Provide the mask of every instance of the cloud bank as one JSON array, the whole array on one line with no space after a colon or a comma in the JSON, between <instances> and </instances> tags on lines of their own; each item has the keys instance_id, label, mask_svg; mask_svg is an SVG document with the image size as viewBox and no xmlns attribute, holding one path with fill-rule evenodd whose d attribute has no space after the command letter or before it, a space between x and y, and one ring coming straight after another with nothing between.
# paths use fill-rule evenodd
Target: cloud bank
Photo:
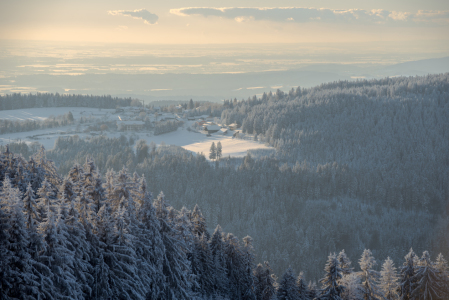
<instances>
[{"instance_id":1,"label":"cloud bank","mask_svg":"<svg viewBox=\"0 0 449 300\"><path fill-rule=\"evenodd\" d=\"M127 16L131 17L135 19L143 19L145 24L152 25L157 24L158 19L159 19L157 15L152 13L145 9L136 9L138 10L130 11L122 10L108 11L108 14L113 15L118 15Z\"/></svg>"},{"instance_id":2,"label":"cloud bank","mask_svg":"<svg viewBox=\"0 0 449 300\"><path fill-rule=\"evenodd\" d=\"M207 17L212 16L221 17L234 20L240 22L255 20L266 20L276 22L295 22L299 23L312 22L347 23L369 23L373 24L396 23L436 23L449 25L449 11L418 11L418 13L399 12L380 9L370 10L371 11L360 9L336 10L323 8L306 8L292 7L270 8L240 7L217 8L205 7L185 7L187 8L171 9L170 13L182 16L187 16L191 15Z\"/></svg>"}]
</instances>

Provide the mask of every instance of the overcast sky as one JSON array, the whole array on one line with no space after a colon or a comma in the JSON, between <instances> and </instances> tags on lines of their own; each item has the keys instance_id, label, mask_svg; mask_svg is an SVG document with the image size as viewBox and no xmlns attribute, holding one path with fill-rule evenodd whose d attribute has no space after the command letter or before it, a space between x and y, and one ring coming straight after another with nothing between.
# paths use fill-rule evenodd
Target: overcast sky
<instances>
[{"instance_id":1,"label":"overcast sky","mask_svg":"<svg viewBox=\"0 0 449 300\"><path fill-rule=\"evenodd\" d=\"M164 44L251 43L295 43L328 42L400 41L449 40L449 1L381 0L372 1L368 0L317 0L311 1L273 0L205 1L179 0L153 1L129 0L79 0L75 1L61 0L17 0L15 1L0 1L0 39L41 40L93 42Z\"/></svg>"}]
</instances>

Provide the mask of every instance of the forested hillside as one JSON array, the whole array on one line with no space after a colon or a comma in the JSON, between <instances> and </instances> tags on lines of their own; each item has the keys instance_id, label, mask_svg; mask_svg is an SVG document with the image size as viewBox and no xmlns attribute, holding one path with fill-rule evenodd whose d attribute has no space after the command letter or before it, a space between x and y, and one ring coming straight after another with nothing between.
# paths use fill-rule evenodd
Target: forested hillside
<instances>
[{"instance_id":1,"label":"forested hillside","mask_svg":"<svg viewBox=\"0 0 449 300\"><path fill-rule=\"evenodd\" d=\"M123 99L125 98L111 97L110 95L104 96L82 95L59 94L47 93L25 94L15 93L10 95L0 95L0 110L8 110L29 108L50 107L83 107L106 108L115 108L118 106L129 106L133 103L135 105L140 105L141 102L129 98Z\"/></svg>"},{"instance_id":2,"label":"forested hillside","mask_svg":"<svg viewBox=\"0 0 449 300\"><path fill-rule=\"evenodd\" d=\"M329 254L345 249L345 255L354 262L366 248L378 260L383 261L390 257L399 267L411 247L418 253L428 250L433 258L439 253L449 257L449 74L429 76L352 82L336 82L309 89L298 88L287 93L279 91L243 101L225 101L221 108L213 107L214 116L220 111L224 123L242 123L242 134L274 146L277 154L266 156L247 156L242 159L224 158L212 163L199 154L195 155L179 147L153 144L148 145L142 140L137 141L133 136L116 138L99 137L83 140L76 136L58 139L53 150L46 152L47 157L55 162L57 170L64 176L73 172L74 164L84 165L87 159L94 161L97 169L103 176L102 184L106 184L111 169L118 173L125 166L131 174L144 175L149 190L156 192L162 191L175 210L182 211L183 206L191 208L198 204L210 230L220 224L224 231L241 236L252 236L256 264L268 261L273 272L280 275L290 266L296 272L302 271L305 278L316 281L323 276L323 267ZM23 143L10 145L10 150L22 154L28 158L35 150ZM347 277L348 286L360 279ZM408 260L417 261L416 257L409 253ZM31 181L35 192L41 187ZM425 254L420 262L430 261ZM369 267L379 271L381 265ZM213 110L204 105L203 111ZM262 265L260 272L267 272Z\"/></svg>"},{"instance_id":3,"label":"forested hillside","mask_svg":"<svg viewBox=\"0 0 449 300\"><path fill-rule=\"evenodd\" d=\"M0 298L5 299L233 299L255 300L284 299L310 300L339 299L349 300L358 299L445 299L449 292L449 275L447 262L440 253L433 262L427 250L419 257L410 249L399 272L389 257L383 262L381 273L375 270L376 260L371 251L365 248L359 261L360 271L355 271L344 250L329 254L319 286L312 282L308 283L303 273L297 277L289 267L278 281L268 262L255 266L252 238L247 235L241 243L232 233L225 234L218 225L213 234L209 233L204 217L197 204L192 211L184 207L180 210L174 209L162 192L154 199L148 189L144 177L129 173L124 166L119 172L108 171L103 179L92 160L86 160L85 165L74 164L65 178L59 175L52 161L47 159L43 148L27 162L21 156L15 157L8 149L0 155L0 178L1 182L0 205Z\"/></svg>"},{"instance_id":4,"label":"forested hillside","mask_svg":"<svg viewBox=\"0 0 449 300\"><path fill-rule=\"evenodd\" d=\"M449 73L442 75L431 75L424 77L405 77L353 82L336 82L309 89L295 89L286 94L280 92L238 102L225 102L226 109L222 112L222 120L228 124L236 122L242 124L242 132L257 135L258 139L276 147L279 158L292 164L306 162L314 167L336 164L346 167L350 189L346 191L349 196L373 203L381 202L387 206L417 209L438 213L444 211L449 197Z\"/></svg>"}]
</instances>

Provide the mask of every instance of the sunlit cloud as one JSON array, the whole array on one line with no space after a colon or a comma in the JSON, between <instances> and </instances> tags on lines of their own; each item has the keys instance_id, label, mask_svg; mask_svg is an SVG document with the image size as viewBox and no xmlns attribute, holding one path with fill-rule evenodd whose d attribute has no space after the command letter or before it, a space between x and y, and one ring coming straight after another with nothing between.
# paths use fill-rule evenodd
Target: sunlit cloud
<instances>
[{"instance_id":1,"label":"sunlit cloud","mask_svg":"<svg viewBox=\"0 0 449 300\"><path fill-rule=\"evenodd\" d=\"M445 24L449 23L449 11L419 11L415 13L392 11L381 9L366 10L362 9L344 9L339 10L323 8L311 8L289 7L267 8L245 7L211 8L210 7L184 7L186 8L172 9L169 11L174 15L185 16L220 17L229 19L233 19L237 22L242 22L266 20L276 22L295 22L299 23L312 22L345 23L369 23L373 24L396 23L410 24L428 22L426 23Z\"/></svg>"},{"instance_id":2,"label":"sunlit cloud","mask_svg":"<svg viewBox=\"0 0 449 300\"><path fill-rule=\"evenodd\" d=\"M145 24L152 25L157 24L158 19L159 19L157 15L152 13L145 9L136 9L138 10L130 11L122 10L108 11L108 14L116 16L117 15L127 16L131 17L135 19L143 19Z\"/></svg>"}]
</instances>

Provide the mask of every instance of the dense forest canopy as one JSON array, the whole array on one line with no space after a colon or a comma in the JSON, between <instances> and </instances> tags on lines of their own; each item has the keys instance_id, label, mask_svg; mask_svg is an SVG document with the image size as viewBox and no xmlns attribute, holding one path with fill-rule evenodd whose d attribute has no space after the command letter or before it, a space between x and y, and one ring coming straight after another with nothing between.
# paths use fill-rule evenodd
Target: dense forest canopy
<instances>
[{"instance_id":1,"label":"dense forest canopy","mask_svg":"<svg viewBox=\"0 0 449 300\"><path fill-rule=\"evenodd\" d=\"M57 172L54 163L47 159L43 148L27 162L22 156L14 156L8 149L0 155L0 177L2 185L0 197L0 295L2 299L151 299L243 299L247 300L284 299L319 300L388 299L444 299L449 293L449 275L447 262L440 253L434 261L426 250L419 258L411 248L399 273L390 257L386 259L379 273L375 268L376 260L371 250L365 249L359 261L360 271L355 271L345 251L329 254L319 288L314 281L308 283L302 272L297 278L290 266L278 281L268 262L255 266L253 239L248 235L241 241L231 233L225 234L219 225L212 234L208 231L205 218L197 204L192 211L184 207L180 210L174 209L162 191L155 199L147 187L145 177L135 173L131 175L124 166L119 172L109 170L103 179L94 162L88 158L83 165L74 164L65 178ZM286 258L279 254L281 260Z\"/></svg>"},{"instance_id":2,"label":"dense forest canopy","mask_svg":"<svg viewBox=\"0 0 449 300\"><path fill-rule=\"evenodd\" d=\"M238 123L242 125L240 138L251 138L275 146L276 154L251 156L252 150L242 159L224 157L212 163L199 154L195 155L179 147L149 144L132 136L115 138L97 137L87 140L74 136L57 140L53 149L45 152L23 143L12 143L8 151L22 154L27 159L38 150L37 157L47 157L56 163L49 168L58 180L48 179L53 189L53 198L58 203L58 188L66 175L73 173L75 167L85 165L87 160L95 163L100 186L111 184L125 166L129 172L128 177L143 183L152 191L162 191L172 206L172 226L189 213L187 208L200 207L206 225L205 236L191 244L211 245L214 233L211 229L220 224L224 231L253 238L238 246L233 236L223 235L222 240L247 253L252 253L251 263L261 264L254 268L252 289L258 299L265 299L256 292L260 281L271 282L272 295L288 294L293 290L307 288L308 299L330 292L327 282L333 278L346 287L346 291L332 290L346 299L367 299L359 289L361 284L373 295L383 294L387 299L395 299L406 292L390 282L382 281L381 274L395 278L394 263L400 269L401 287L409 285L410 293L417 288L412 276L435 276L426 272L434 267L445 265L443 257L449 255L449 74L329 83L309 89L296 88L286 93L279 91L243 100L227 100L221 105L204 105L191 112L219 116L224 124ZM340 256L341 279L331 277L316 286L305 284L293 274L302 270L302 278L317 280L323 277L323 265L327 272L337 269L334 254L342 250L348 260L356 261L362 252L363 263L356 275L342 267L344 259ZM2 179L9 177L25 196L26 184L13 181L39 160L35 158L28 162L16 156L17 163L7 162L4 166L15 170L1 173ZM26 175L35 195L42 186L43 176ZM215 285L212 290L223 297L237 298L224 292L225 288ZM186 283L188 292L204 293L194 289L195 283ZM273 272L283 276L276 281L270 276ZM375 265L373 257L386 263ZM86 171L87 165L78 169L81 173ZM423 255L420 259L410 248ZM189 252L181 246L187 259ZM375 285L371 290L366 286Z\"/></svg>"}]
</instances>

